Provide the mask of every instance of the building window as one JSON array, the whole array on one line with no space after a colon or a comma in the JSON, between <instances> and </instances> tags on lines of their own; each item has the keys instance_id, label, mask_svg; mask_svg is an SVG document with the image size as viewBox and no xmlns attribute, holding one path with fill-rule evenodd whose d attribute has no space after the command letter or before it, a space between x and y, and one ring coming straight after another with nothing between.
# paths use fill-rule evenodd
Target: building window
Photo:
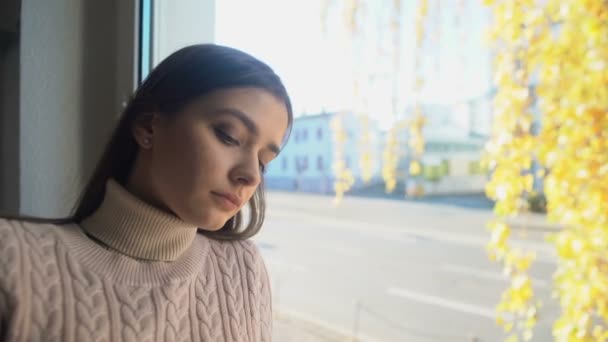
<instances>
[{"instance_id":1,"label":"building window","mask_svg":"<svg viewBox=\"0 0 608 342\"><path fill-rule=\"evenodd\" d=\"M282 158L282 170L285 171L287 170L288 166L288 162L287 158Z\"/></svg>"},{"instance_id":2,"label":"building window","mask_svg":"<svg viewBox=\"0 0 608 342\"><path fill-rule=\"evenodd\" d=\"M305 129L303 130L302 131L302 141L306 141L307 139L307 130Z\"/></svg>"},{"instance_id":3,"label":"building window","mask_svg":"<svg viewBox=\"0 0 608 342\"><path fill-rule=\"evenodd\" d=\"M322 171L323 171L324 166L323 163L323 158L322 156L318 156L317 159L317 170Z\"/></svg>"},{"instance_id":4,"label":"building window","mask_svg":"<svg viewBox=\"0 0 608 342\"><path fill-rule=\"evenodd\" d=\"M320 140L318 141L322 140L323 135L323 131L321 127L320 126L317 130L317 140Z\"/></svg>"},{"instance_id":5,"label":"building window","mask_svg":"<svg viewBox=\"0 0 608 342\"><path fill-rule=\"evenodd\" d=\"M297 129L295 132L294 140L295 138L295 143L298 143L299 139L299 132Z\"/></svg>"},{"instance_id":6,"label":"building window","mask_svg":"<svg viewBox=\"0 0 608 342\"><path fill-rule=\"evenodd\" d=\"M303 156L299 157L296 156L296 171L299 172L305 171L308 167L308 160L307 156Z\"/></svg>"}]
</instances>

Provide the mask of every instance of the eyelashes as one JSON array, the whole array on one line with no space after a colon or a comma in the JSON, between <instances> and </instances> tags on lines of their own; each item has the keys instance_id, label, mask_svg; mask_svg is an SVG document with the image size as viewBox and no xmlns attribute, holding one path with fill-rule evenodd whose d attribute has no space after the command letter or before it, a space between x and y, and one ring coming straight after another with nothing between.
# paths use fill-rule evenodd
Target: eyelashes
<instances>
[{"instance_id":1,"label":"eyelashes","mask_svg":"<svg viewBox=\"0 0 608 342\"><path fill-rule=\"evenodd\" d=\"M241 145L240 141L234 138L229 134L227 132L220 128L214 128L214 130L215 134L220 141L225 144L229 146L233 146L238 147ZM260 160L259 163L259 168L262 173L265 173L266 169L266 167Z\"/></svg>"},{"instance_id":2,"label":"eyelashes","mask_svg":"<svg viewBox=\"0 0 608 342\"><path fill-rule=\"evenodd\" d=\"M219 128L215 128L214 130L216 135L220 141L228 145L233 146L240 146L240 142L236 139L231 136L223 130Z\"/></svg>"}]
</instances>

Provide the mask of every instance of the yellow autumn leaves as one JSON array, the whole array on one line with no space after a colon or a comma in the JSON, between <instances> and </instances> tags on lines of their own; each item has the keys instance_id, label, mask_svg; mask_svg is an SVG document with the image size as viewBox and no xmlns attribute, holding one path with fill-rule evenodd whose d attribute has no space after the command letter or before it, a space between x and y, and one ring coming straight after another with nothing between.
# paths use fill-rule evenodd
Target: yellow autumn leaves
<instances>
[{"instance_id":1,"label":"yellow autumn leaves","mask_svg":"<svg viewBox=\"0 0 608 342\"><path fill-rule=\"evenodd\" d=\"M550 238L557 252L558 262L554 277L554 291L561 307L560 317L554 322L553 333L555 341L608 341L608 3L604 0L481 0L493 10L493 23L488 35L495 53L495 83L497 91L494 101L492 138L487 144L483 164L492 176L486 187L487 195L496 200L496 219L488 225L492 237L487 247L490 258L501 263L511 282L498 304L497 321L508 331L513 332L509 340L530 340L541 307L534 297L533 284L528 274L534 255L514 248L509 244L510 228L507 223L508 218L528 211L528 199L542 190L547 200L547 218L565 228ZM425 149L422 131L425 116L418 111L407 124L397 123L387 134L384 152L382 174L388 192L394 191L400 176L397 172L404 142L400 140L402 133L409 127L411 161L408 174L416 176L421 170L420 157ZM352 183L352 176L338 159L335 165L337 178L336 192L340 198ZM418 44L423 39L425 17L428 11L428 0L419 0L416 18L416 33ZM356 26L355 18L360 1L349 0L346 13L353 33ZM425 81L417 78L414 83L418 89ZM338 124L334 133L341 138L341 129ZM371 157L364 154L361 166ZM420 68L420 60L416 60L416 70Z\"/></svg>"},{"instance_id":2,"label":"yellow autumn leaves","mask_svg":"<svg viewBox=\"0 0 608 342\"><path fill-rule=\"evenodd\" d=\"M608 152L608 4L601 0L513 0L491 1L485 0L485 4L493 7L494 25L489 35L496 50L495 80L498 88L495 103L495 123L492 140L487 145L486 164L492 172L492 178L487 187L487 194L496 200L497 221L490 225L492 236L488 249L491 258L502 262L506 269L511 265L521 265L512 269L510 285L498 306L499 322L508 330L516 330L511 339L531 339L538 305L534 300L530 279L526 273L531 257L510 248L508 241L509 231L504 219L527 210L526 200L533 192L534 178L542 179L549 219L566 227L550 239L557 251L558 263L554 278L555 294L561 306L561 316L554 322L553 333L555 341L608 341ZM533 173L534 160L541 170Z\"/></svg>"},{"instance_id":3,"label":"yellow autumn leaves","mask_svg":"<svg viewBox=\"0 0 608 342\"><path fill-rule=\"evenodd\" d=\"M409 139L408 141L410 162L407 175L411 180L422 172L422 166L421 161L425 146L423 134L423 128L425 124L425 118L420 105L418 102L418 97L424 83L421 75L422 55L422 43L424 38L425 28L425 21L428 15L428 0L420 0L418 3L415 21L416 38L415 65L415 79L413 91L416 104L409 120L401 120L395 123L388 133L385 148L383 154L383 171L382 173L386 192L390 193L394 191L398 180L399 175L397 171L399 166L399 160L403 153L400 146L401 142L399 138L407 127ZM413 196L420 196L425 192L421 184L406 184L406 194ZM395 112L400 109L394 108Z\"/></svg>"},{"instance_id":4,"label":"yellow autumn leaves","mask_svg":"<svg viewBox=\"0 0 608 342\"><path fill-rule=\"evenodd\" d=\"M334 160L333 167L335 178L334 182L335 200L338 204L343 198L345 193L351 188L355 181L354 177L352 172L346 164L345 159L345 145L348 139L347 133L344 127L344 121L343 117L347 113L340 113L333 118L331 124L334 140L333 144L334 148Z\"/></svg>"},{"instance_id":5,"label":"yellow autumn leaves","mask_svg":"<svg viewBox=\"0 0 608 342\"><path fill-rule=\"evenodd\" d=\"M385 190L389 193L393 192L397 184L397 170L400 152L400 145L399 136L400 130L395 126L387 131L386 141L382 157L383 157L383 162L382 175L385 185Z\"/></svg>"}]
</instances>

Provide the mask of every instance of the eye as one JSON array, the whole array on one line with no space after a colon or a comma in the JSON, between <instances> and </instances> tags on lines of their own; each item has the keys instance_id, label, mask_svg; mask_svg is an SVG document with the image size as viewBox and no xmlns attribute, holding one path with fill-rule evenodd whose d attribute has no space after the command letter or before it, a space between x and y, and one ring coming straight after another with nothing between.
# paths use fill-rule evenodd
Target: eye
<instances>
[{"instance_id":1,"label":"eye","mask_svg":"<svg viewBox=\"0 0 608 342\"><path fill-rule=\"evenodd\" d=\"M223 130L219 128L215 128L214 131L219 140L228 145L238 146L240 145L239 141L231 136Z\"/></svg>"}]
</instances>

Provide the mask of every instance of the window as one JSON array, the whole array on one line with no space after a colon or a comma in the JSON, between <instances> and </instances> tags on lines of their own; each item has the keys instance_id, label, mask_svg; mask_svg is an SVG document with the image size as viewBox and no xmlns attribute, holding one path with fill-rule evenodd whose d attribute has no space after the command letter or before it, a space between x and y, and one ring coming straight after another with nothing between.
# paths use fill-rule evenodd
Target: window
<instances>
[{"instance_id":1,"label":"window","mask_svg":"<svg viewBox=\"0 0 608 342\"><path fill-rule=\"evenodd\" d=\"M360 35L353 41L343 35L342 18L345 4L339 1L294 1L198 0L164 1L147 0L153 7L141 8L149 17L158 18L163 10L170 15L151 27L151 36L160 32L162 37L150 45L151 52L140 59L157 62L159 56L196 36L197 42L212 42L242 49L269 64L285 82L295 103L294 114L312 114L294 121L289 153L282 153L267 175L269 209L282 215L268 215L264 233L256 237L257 243L275 247L265 258L275 265L292 265L307 270L306 279L323 279L328 284L314 293L335 300L307 303L305 294L311 283L288 268L268 267L269 282L289 284L291 294L281 296L281 306L331 326L342 326L359 317L352 334L367 335L376 340L399 341L416 339L408 330L424 332L431 320L447 319L459 311L468 311L457 323L439 327L433 332L450 340L478 339L492 341L503 337L500 328L493 325L476 329L480 317L491 318L496 300L504 286L491 279L501 277L500 270L485 268L487 257L484 247L487 238L484 230L493 202L485 198L485 171L480 177L478 163L474 159L481 147L469 153L457 152L474 148L445 142L448 137L465 138L469 127L443 122L442 118L455 116L453 101L479 101L474 125L484 132L490 127L492 101L496 92L491 81L491 50L481 47L481 34L477 34L492 16L483 5L458 6L448 1L439 8L437 3L429 8L429 35L436 34L458 16L475 19L445 34L445 41L457 40L458 31L474 33L460 49L441 49L440 42L425 44L421 50L404 49L403 58L410 59L420 52L420 58L432 61L442 52L437 74L424 71L422 77L437 81L424 92L431 101L450 105L426 105L423 109L429 121L424 130L438 139L430 139L421 176L405 179L410 166L408 158L399 155L396 171L398 182L393 193L385 194L383 174L383 153L388 133L397 123L390 108L386 108L386 88L392 85L382 76L395 74L390 54L354 55L343 47L353 42L363 51L394 48L389 38L393 9L376 2L358 3L365 12L360 24L371 29L372 35ZM349 258L327 258L326 269L319 270L303 249L297 252L298 241L307 238L311 230L328 232L323 237L324 248L356 253L367 242L383 253L369 253L368 265L378 270L372 279L341 265L348 262ZM354 179L352 196L365 195L349 201L347 210L329 208L339 187L335 188L332 119L341 117L346 141L338 156L342 165L350 170ZM350 107L353 76L350 72L353 66L378 77L356 102L369 105L364 130L378 139L369 145L371 174L361 168L363 153L358 144L361 133L359 115ZM433 239L442 245L441 249L413 248L403 251L412 241L400 231L401 222L415 219L421 222L408 228L422 239ZM473 243L460 243L445 234L444 222L450 225L468 225ZM407 25L419 1L402 1L402 36L415 36L414 26ZM361 298L352 283L367 287L381 284L382 298ZM539 252L543 269L533 276L549 285L551 272L546 272L544 262L555 262L543 247ZM398 96L399 118L415 110L408 94L401 92ZM303 59L318 67L320 73L336 76L322 82L301 68ZM416 284L391 280L412 263L418 265L411 272ZM365 230L364 238L343 239L343 225ZM462 91L446 92L461 72L467 74ZM370 210L386 224L380 232L370 225ZM479 66L467 59L460 70L448 66L459 65L461 53L480 61ZM456 293L442 286L444 280L462 282ZM412 195L423 194L428 195L422 212ZM357 304L345 310L331 310L333 302ZM550 329L539 323L534 331L550 337ZM444 221L446 200L455 215ZM550 297L550 289L539 289L538 299ZM196 4L183 15L177 11L187 3ZM175 37L170 37L160 29L177 28ZM292 229L285 235L284 226L300 227L303 223L310 229ZM321 14L325 17L327 32L323 32L318 19ZM370 185L363 187L363 175L372 177ZM540 238L529 246L536 250L544 241ZM404 133L395 137L401 145L408 134ZM410 303L421 310L411 316ZM194 17L195 25L186 29L182 23L191 22ZM311 197L303 191L329 195ZM483 302L475 295L484 292ZM440 196L449 193L449 201ZM344 278L353 280L344 286ZM440 300L450 305L436 305Z\"/></svg>"},{"instance_id":2,"label":"window","mask_svg":"<svg viewBox=\"0 0 608 342\"><path fill-rule=\"evenodd\" d=\"M296 157L295 163L296 161L296 171L299 173L306 170L308 167L308 160L307 156L299 156L301 157Z\"/></svg>"},{"instance_id":3,"label":"window","mask_svg":"<svg viewBox=\"0 0 608 342\"><path fill-rule=\"evenodd\" d=\"M152 51L152 42L151 38L152 30L152 0L142 0L140 8L140 14L141 18L140 25L140 32L141 36L139 50L140 54L139 59L140 59L139 68L139 83L142 83L151 70L153 63L151 51Z\"/></svg>"}]
</instances>

